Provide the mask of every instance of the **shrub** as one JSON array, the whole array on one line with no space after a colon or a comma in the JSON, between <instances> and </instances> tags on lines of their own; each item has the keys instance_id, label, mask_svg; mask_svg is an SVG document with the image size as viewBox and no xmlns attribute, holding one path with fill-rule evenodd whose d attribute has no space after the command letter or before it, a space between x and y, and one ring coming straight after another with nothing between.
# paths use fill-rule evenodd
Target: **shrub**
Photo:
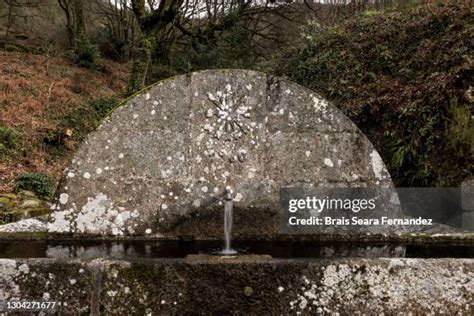
<instances>
[{"instance_id":1,"label":"shrub","mask_svg":"<svg viewBox=\"0 0 474 316\"><path fill-rule=\"evenodd\" d=\"M78 65L82 67L91 69L100 70L100 71L104 70L104 66L100 62L100 52L98 47L87 40L78 40L75 45L74 49L69 52L71 59Z\"/></svg>"},{"instance_id":2,"label":"shrub","mask_svg":"<svg viewBox=\"0 0 474 316\"><path fill-rule=\"evenodd\" d=\"M16 45L11 43L7 43L4 45L4 49L9 52L20 52L23 50Z\"/></svg>"},{"instance_id":3,"label":"shrub","mask_svg":"<svg viewBox=\"0 0 474 316\"><path fill-rule=\"evenodd\" d=\"M44 173L21 173L15 180L15 188L17 192L21 190L25 190L35 192L39 197L47 199L51 198L53 194L54 181L52 177L48 174Z\"/></svg>"},{"instance_id":4,"label":"shrub","mask_svg":"<svg viewBox=\"0 0 474 316\"><path fill-rule=\"evenodd\" d=\"M460 155L468 155L474 157L474 117L472 117L468 108L459 104L456 98L452 100L450 110L450 120L448 121L447 134L447 138L452 149Z\"/></svg>"},{"instance_id":5,"label":"shrub","mask_svg":"<svg viewBox=\"0 0 474 316\"><path fill-rule=\"evenodd\" d=\"M106 116L117 106L118 102L117 98L113 97L98 97L100 98L93 99L89 101L89 106L93 112L94 116L94 126L97 127Z\"/></svg>"},{"instance_id":6,"label":"shrub","mask_svg":"<svg viewBox=\"0 0 474 316\"><path fill-rule=\"evenodd\" d=\"M9 160L9 151L1 142L0 144L0 161L5 162Z\"/></svg>"},{"instance_id":7,"label":"shrub","mask_svg":"<svg viewBox=\"0 0 474 316\"><path fill-rule=\"evenodd\" d=\"M274 62L276 73L288 77L301 84L320 92L330 99L350 117L371 140L387 164L393 179L398 186L455 186L474 173L474 159L467 149L472 141L471 113L468 100L463 96L472 84L472 57L474 51L471 34L474 29L474 12L467 3L453 0L440 3L435 6L420 5L396 11L387 11L376 15L368 14L357 16L335 26L322 26L314 22L306 26L299 44L291 48ZM457 99L460 107L453 109L451 105L453 99Z\"/></svg>"},{"instance_id":8,"label":"shrub","mask_svg":"<svg viewBox=\"0 0 474 316\"><path fill-rule=\"evenodd\" d=\"M101 97L89 100L89 101L78 107L61 119L59 125L62 130L68 128L74 130L74 135L78 136L80 139L91 131L98 127L104 118L116 107L119 102L119 99L112 97Z\"/></svg>"},{"instance_id":9,"label":"shrub","mask_svg":"<svg viewBox=\"0 0 474 316\"><path fill-rule=\"evenodd\" d=\"M13 128L9 128L0 126L0 160L5 162L10 160L21 148L21 133L17 130Z\"/></svg>"}]
</instances>

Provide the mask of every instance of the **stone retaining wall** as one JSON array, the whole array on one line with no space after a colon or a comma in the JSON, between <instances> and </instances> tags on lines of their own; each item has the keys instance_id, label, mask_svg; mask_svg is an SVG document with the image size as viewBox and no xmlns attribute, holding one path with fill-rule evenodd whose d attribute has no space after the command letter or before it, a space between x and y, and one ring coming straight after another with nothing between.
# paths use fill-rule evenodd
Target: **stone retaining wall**
<instances>
[{"instance_id":1,"label":"stone retaining wall","mask_svg":"<svg viewBox=\"0 0 474 316\"><path fill-rule=\"evenodd\" d=\"M351 259L329 260L275 260L266 256L241 256L236 259L196 255L183 259L164 259L123 261L99 259L91 260L60 260L54 259L0 260L0 300L25 299L45 299L61 301L61 311L65 314L75 313L100 314L160 314L172 315L195 314L242 314L251 315L308 314L338 312L342 314L351 314L355 312L396 314L404 312L461 314L470 315L474 312L474 259Z\"/></svg>"}]
</instances>

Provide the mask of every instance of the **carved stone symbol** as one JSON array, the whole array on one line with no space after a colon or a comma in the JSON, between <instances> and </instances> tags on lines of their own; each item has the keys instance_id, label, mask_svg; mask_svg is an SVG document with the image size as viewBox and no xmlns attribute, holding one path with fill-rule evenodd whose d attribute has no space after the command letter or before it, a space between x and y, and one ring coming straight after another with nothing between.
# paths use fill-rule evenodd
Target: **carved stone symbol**
<instances>
[{"instance_id":1,"label":"carved stone symbol","mask_svg":"<svg viewBox=\"0 0 474 316\"><path fill-rule=\"evenodd\" d=\"M204 126L209 135L219 141L223 141L229 145L223 146L228 150L219 150L219 157L223 158L227 156L230 162L244 162L247 158L247 153L245 150L238 148L234 142L242 138L253 131L253 124L251 121L251 113L252 107L247 104L248 95L237 96L233 91L230 84L227 84L224 91L218 91L214 94L208 92L208 98L215 107L206 110L206 118L215 120Z\"/></svg>"},{"instance_id":2,"label":"carved stone symbol","mask_svg":"<svg viewBox=\"0 0 474 316\"><path fill-rule=\"evenodd\" d=\"M252 110L251 106L246 105L247 96L243 96L239 97L235 96L230 85L226 84L225 91L218 91L214 94L208 92L208 99L216 106L207 110L206 115L209 118L216 117L216 121L212 124L213 136L218 139L231 140L236 140L241 138L253 130L250 124L251 110Z\"/></svg>"}]
</instances>

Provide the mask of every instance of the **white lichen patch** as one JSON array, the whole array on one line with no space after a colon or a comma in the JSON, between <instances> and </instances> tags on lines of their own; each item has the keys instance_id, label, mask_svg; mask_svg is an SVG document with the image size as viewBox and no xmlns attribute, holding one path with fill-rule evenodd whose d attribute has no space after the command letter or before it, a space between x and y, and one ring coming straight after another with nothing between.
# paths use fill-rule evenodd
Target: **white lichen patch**
<instances>
[{"instance_id":1,"label":"white lichen patch","mask_svg":"<svg viewBox=\"0 0 474 316\"><path fill-rule=\"evenodd\" d=\"M113 207L113 204L108 199L106 195L102 193L98 193L94 197L90 197L85 205L83 205L76 219L76 228L79 233L99 233L108 232L114 235L122 235L131 229L127 225L128 221L132 218L132 213L128 211L121 211Z\"/></svg>"},{"instance_id":2,"label":"white lichen patch","mask_svg":"<svg viewBox=\"0 0 474 316\"><path fill-rule=\"evenodd\" d=\"M83 175L83 176L85 179L89 179L91 176L89 172L85 172Z\"/></svg>"},{"instance_id":3,"label":"white lichen patch","mask_svg":"<svg viewBox=\"0 0 474 316\"><path fill-rule=\"evenodd\" d=\"M25 263L21 264L18 268L18 271L21 273L25 274L29 273L29 268L27 264Z\"/></svg>"},{"instance_id":4,"label":"white lichen patch","mask_svg":"<svg viewBox=\"0 0 474 316\"><path fill-rule=\"evenodd\" d=\"M334 164L330 158L324 158L324 164L329 167L334 167Z\"/></svg>"},{"instance_id":5,"label":"white lichen patch","mask_svg":"<svg viewBox=\"0 0 474 316\"><path fill-rule=\"evenodd\" d=\"M109 290L108 292L107 290L107 295L111 297L115 297L117 295L118 291L114 290Z\"/></svg>"},{"instance_id":6,"label":"white lichen patch","mask_svg":"<svg viewBox=\"0 0 474 316\"><path fill-rule=\"evenodd\" d=\"M64 205L65 204L67 204L69 196L67 193L61 193L59 198L59 202Z\"/></svg>"},{"instance_id":7,"label":"white lichen patch","mask_svg":"<svg viewBox=\"0 0 474 316\"><path fill-rule=\"evenodd\" d=\"M70 209L61 211L59 210L51 213L50 217L51 217L49 222L48 223L47 227L49 232L64 233L71 232L71 226L74 221L73 222L74 209Z\"/></svg>"},{"instance_id":8,"label":"white lichen patch","mask_svg":"<svg viewBox=\"0 0 474 316\"><path fill-rule=\"evenodd\" d=\"M17 261L10 259L0 259L0 272L1 270L0 279L0 284L3 286L0 286L0 301L5 301L13 297L17 297L21 294L19 285L16 282L16 278L19 276L20 272L17 268Z\"/></svg>"},{"instance_id":9,"label":"white lichen patch","mask_svg":"<svg viewBox=\"0 0 474 316\"><path fill-rule=\"evenodd\" d=\"M370 263L370 260L363 263L347 263L331 264L322 268L322 277L313 278L302 276L301 280L302 288L296 294L296 298L289 302L290 308L299 312L308 311L310 307L315 306L319 308L326 314L331 314L340 310L351 310L355 306L370 306L371 312L375 314L386 313L390 314L397 313L401 310L410 310L425 311L422 313L449 314L453 310L459 310L471 303L470 301L474 295L474 272L462 268L462 262L457 269L446 263L442 264L435 260L430 261L414 259L396 258L392 259L383 259L381 264Z\"/></svg>"},{"instance_id":10,"label":"white lichen patch","mask_svg":"<svg viewBox=\"0 0 474 316\"><path fill-rule=\"evenodd\" d=\"M377 179L382 180L384 179L384 177L383 173L385 168L384 165L383 161L377 151L373 150L370 154L371 162L372 169L374 174Z\"/></svg>"},{"instance_id":11,"label":"white lichen patch","mask_svg":"<svg viewBox=\"0 0 474 316\"><path fill-rule=\"evenodd\" d=\"M238 202L242 201L243 197L244 196L240 193L237 193L235 197L234 196L234 201L237 202Z\"/></svg>"}]
</instances>

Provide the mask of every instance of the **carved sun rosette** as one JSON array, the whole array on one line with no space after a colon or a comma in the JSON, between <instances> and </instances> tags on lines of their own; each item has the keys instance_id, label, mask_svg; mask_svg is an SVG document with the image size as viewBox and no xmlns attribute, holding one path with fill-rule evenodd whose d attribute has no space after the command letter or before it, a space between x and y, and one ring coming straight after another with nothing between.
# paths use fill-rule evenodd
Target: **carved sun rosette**
<instances>
[{"instance_id":1,"label":"carved sun rosette","mask_svg":"<svg viewBox=\"0 0 474 316\"><path fill-rule=\"evenodd\" d=\"M210 156L218 156L222 158L228 158L231 163L237 161L244 162L247 158L247 151L243 149L239 146L240 140L246 137L251 137L251 143L255 143L253 132L256 125L251 118L251 113L252 107L247 104L248 96L244 95L240 96L235 95L230 84L227 84L224 91L218 91L214 94L208 93L207 97L213 106L206 111L207 122L203 129L208 132L209 138L207 145L207 154Z\"/></svg>"}]
</instances>

